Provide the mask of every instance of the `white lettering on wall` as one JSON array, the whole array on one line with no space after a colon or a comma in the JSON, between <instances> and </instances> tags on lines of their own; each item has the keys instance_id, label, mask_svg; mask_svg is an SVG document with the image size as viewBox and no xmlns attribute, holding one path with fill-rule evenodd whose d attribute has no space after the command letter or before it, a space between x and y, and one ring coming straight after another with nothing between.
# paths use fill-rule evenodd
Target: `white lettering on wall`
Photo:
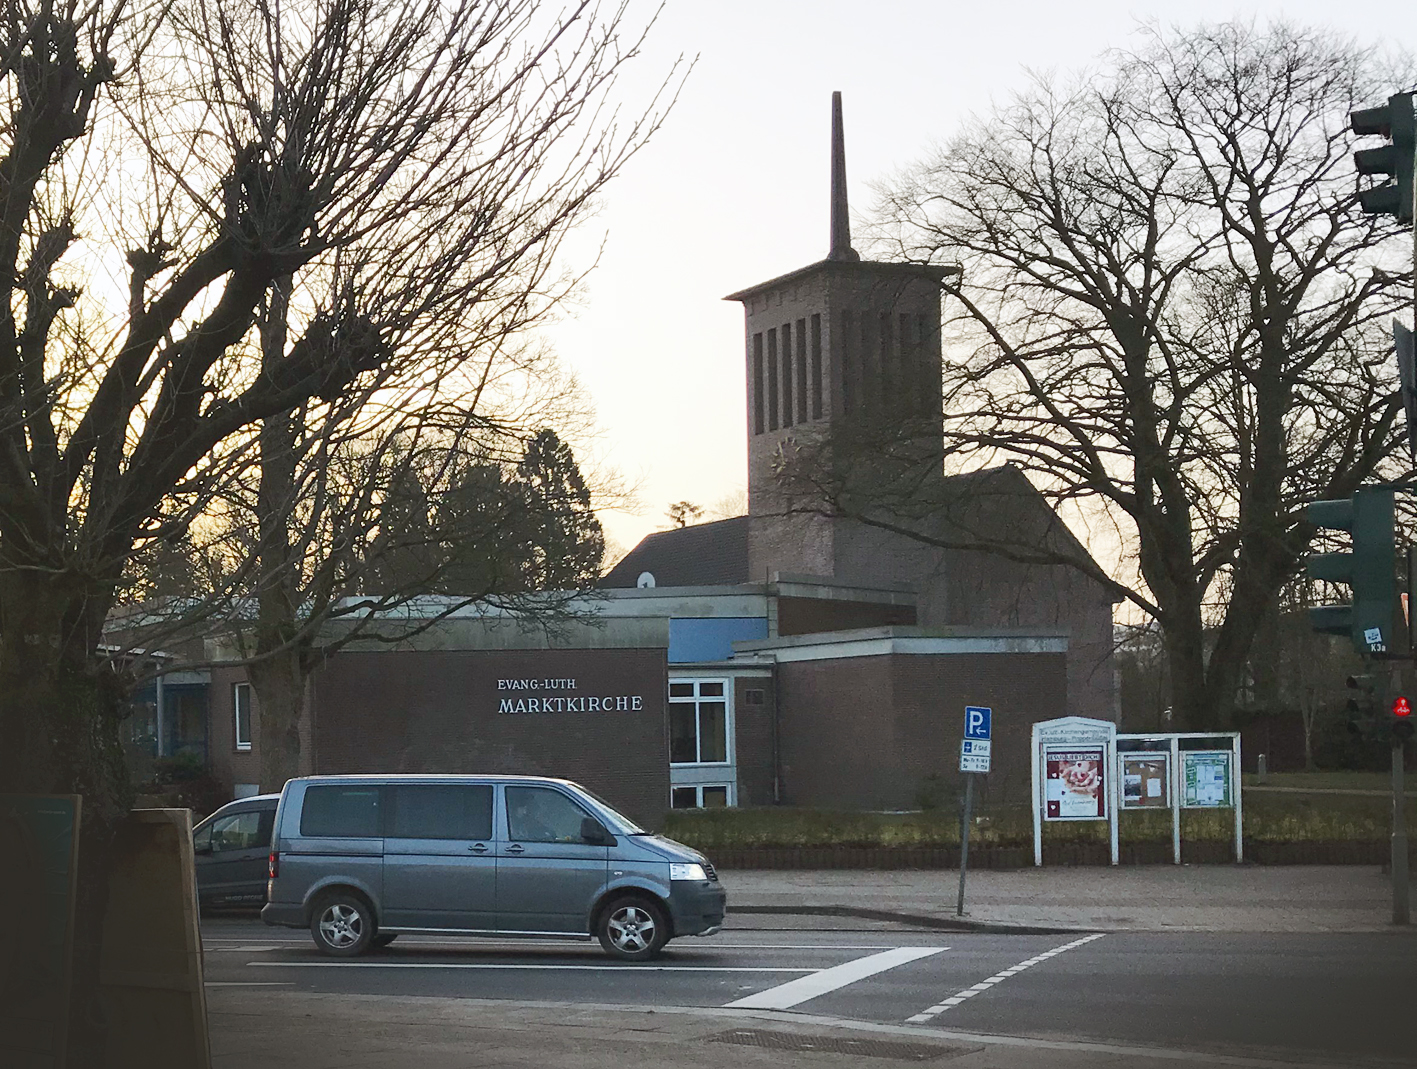
<instances>
[{"instance_id":1,"label":"white lettering on wall","mask_svg":"<svg viewBox=\"0 0 1417 1069\"><path fill-rule=\"evenodd\" d=\"M498 713L511 715L580 712L644 711L644 699L640 695L569 696L528 695L519 697L500 697L498 705ZM497 679L497 691L576 691L578 687L576 678L556 679L517 679Z\"/></svg>"}]
</instances>

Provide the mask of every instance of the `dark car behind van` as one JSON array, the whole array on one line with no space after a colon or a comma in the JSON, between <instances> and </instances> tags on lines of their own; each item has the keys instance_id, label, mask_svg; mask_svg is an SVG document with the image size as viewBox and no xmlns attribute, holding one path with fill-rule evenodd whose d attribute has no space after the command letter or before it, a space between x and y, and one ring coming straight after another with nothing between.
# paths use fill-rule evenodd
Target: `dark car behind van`
<instances>
[{"instance_id":1,"label":"dark car behind van","mask_svg":"<svg viewBox=\"0 0 1417 1069\"><path fill-rule=\"evenodd\" d=\"M196 878L199 901L203 907L260 907L266 902L268 860L271 848L275 813L280 795L272 794L240 799L227 804L196 825L193 830Z\"/></svg>"}]
</instances>

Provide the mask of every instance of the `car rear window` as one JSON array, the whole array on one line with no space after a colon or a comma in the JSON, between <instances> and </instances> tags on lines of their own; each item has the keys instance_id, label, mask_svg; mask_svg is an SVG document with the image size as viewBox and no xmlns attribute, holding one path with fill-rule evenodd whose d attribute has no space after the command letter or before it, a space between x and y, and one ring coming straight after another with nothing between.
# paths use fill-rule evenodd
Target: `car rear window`
<instances>
[{"instance_id":1,"label":"car rear window","mask_svg":"<svg viewBox=\"0 0 1417 1069\"><path fill-rule=\"evenodd\" d=\"M474 840L492 839L492 817L493 793L491 785L399 785L391 789L392 807L389 835L404 838Z\"/></svg>"},{"instance_id":2,"label":"car rear window","mask_svg":"<svg viewBox=\"0 0 1417 1069\"><path fill-rule=\"evenodd\" d=\"M360 838L380 836L380 787L367 785L311 785L305 789L299 834L308 837L351 837Z\"/></svg>"}]
</instances>

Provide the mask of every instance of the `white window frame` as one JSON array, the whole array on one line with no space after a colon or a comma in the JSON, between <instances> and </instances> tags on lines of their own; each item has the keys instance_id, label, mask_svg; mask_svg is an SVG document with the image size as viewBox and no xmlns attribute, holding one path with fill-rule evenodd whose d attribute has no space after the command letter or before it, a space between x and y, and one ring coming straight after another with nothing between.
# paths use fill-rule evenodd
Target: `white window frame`
<instances>
[{"instance_id":1,"label":"white window frame","mask_svg":"<svg viewBox=\"0 0 1417 1069\"><path fill-rule=\"evenodd\" d=\"M721 788L726 789L726 808L735 808L737 804L735 783L725 781L688 784L672 784L670 790L670 808L673 809L673 795L675 790L695 790L696 804L693 808L701 809L705 808L703 804L703 793L704 789Z\"/></svg>"},{"instance_id":2,"label":"white window frame","mask_svg":"<svg viewBox=\"0 0 1417 1069\"><path fill-rule=\"evenodd\" d=\"M233 723L235 750L239 752L248 752L252 750L251 686L248 682L238 682L233 684ZM243 738L243 710L244 709L245 730Z\"/></svg>"},{"instance_id":3,"label":"white window frame","mask_svg":"<svg viewBox=\"0 0 1417 1069\"><path fill-rule=\"evenodd\" d=\"M695 725L696 753L700 751L702 743L697 705L704 701L720 701L724 704L725 732L725 759L721 761L705 761L677 762L670 759L671 768L736 768L736 752L735 721L733 697L733 680L729 678L717 678L682 677L669 679L671 693L667 700L671 707L676 704L692 704L695 708ZM672 696L672 686L691 684L695 690L693 696ZM722 688L722 695L701 695L700 688L705 684L719 684ZM733 792L730 786L730 805Z\"/></svg>"}]
</instances>

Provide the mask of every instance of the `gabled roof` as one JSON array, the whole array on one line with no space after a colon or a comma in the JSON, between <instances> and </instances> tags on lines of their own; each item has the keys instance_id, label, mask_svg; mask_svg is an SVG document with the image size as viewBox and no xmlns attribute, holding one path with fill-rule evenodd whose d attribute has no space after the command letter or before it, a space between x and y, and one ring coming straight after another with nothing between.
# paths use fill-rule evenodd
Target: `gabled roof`
<instances>
[{"instance_id":1,"label":"gabled roof","mask_svg":"<svg viewBox=\"0 0 1417 1069\"><path fill-rule=\"evenodd\" d=\"M747 583L748 577L748 516L740 516L717 521L650 533L599 581L599 587L636 587L639 575L647 571L653 575L657 586L714 586Z\"/></svg>"}]
</instances>

